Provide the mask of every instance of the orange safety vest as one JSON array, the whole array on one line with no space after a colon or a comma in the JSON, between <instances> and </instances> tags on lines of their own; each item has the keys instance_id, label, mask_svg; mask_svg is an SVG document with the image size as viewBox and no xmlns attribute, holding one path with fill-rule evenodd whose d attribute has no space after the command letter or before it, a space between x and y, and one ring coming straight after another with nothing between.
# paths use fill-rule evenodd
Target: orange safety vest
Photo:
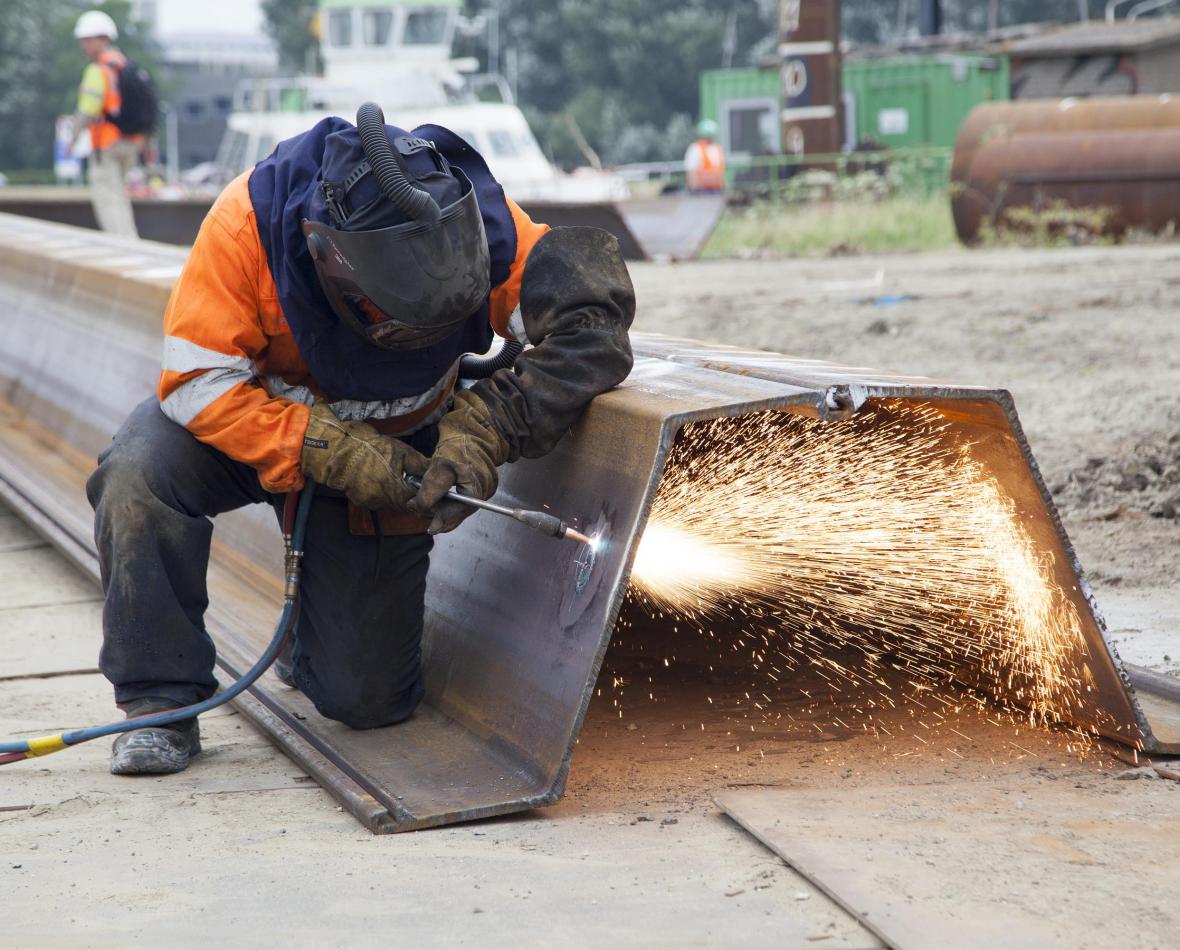
<instances>
[{"instance_id":1,"label":"orange safety vest","mask_svg":"<svg viewBox=\"0 0 1180 950\"><path fill-rule=\"evenodd\" d=\"M110 147L124 137L116 125L104 117L116 113L120 110L122 102L118 82L119 72L127 62L125 55L118 50L112 48L100 54L96 61L102 70L106 81L102 104L102 117L90 124L91 147L96 151ZM135 135L126 137L132 142L143 142L143 135Z\"/></svg>"},{"instance_id":2,"label":"orange safety vest","mask_svg":"<svg viewBox=\"0 0 1180 950\"><path fill-rule=\"evenodd\" d=\"M724 190L725 174L724 154L719 144L700 138L691 146L700 161L699 167L687 170L688 188L694 191L713 191L718 192Z\"/></svg>"}]
</instances>

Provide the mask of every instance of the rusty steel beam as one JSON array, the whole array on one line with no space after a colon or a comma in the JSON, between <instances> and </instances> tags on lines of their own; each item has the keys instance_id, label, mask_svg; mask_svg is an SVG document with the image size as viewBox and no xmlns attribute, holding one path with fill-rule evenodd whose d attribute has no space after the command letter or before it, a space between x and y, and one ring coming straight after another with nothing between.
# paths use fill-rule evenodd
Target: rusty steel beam
<instances>
[{"instance_id":1,"label":"rusty steel beam","mask_svg":"<svg viewBox=\"0 0 1180 950\"><path fill-rule=\"evenodd\" d=\"M958 134L951 171L953 215L959 239L968 245L978 241L985 226L999 228L1021 226L1015 211L1028 209L1050 226L1057 208L1091 211L1083 225L1114 237L1134 228L1158 232L1180 222L1180 98L1164 95L996 103L975 107Z\"/></svg>"},{"instance_id":2,"label":"rusty steel beam","mask_svg":"<svg viewBox=\"0 0 1180 950\"><path fill-rule=\"evenodd\" d=\"M668 199L667 208L651 207L660 202L647 202L635 208L636 228L629 221L630 202L584 202L525 201L520 204L533 220L555 226L592 226L611 232L619 241L622 253L628 260L643 260L655 253L666 254L665 246L671 242L673 257L695 256L703 239L690 229L688 239L675 240L662 225L663 219L679 211L674 199ZM77 188L30 187L0 188L0 213L13 214L96 230L98 226L87 189ZM144 239L184 246L191 245L215 196L191 196L177 199L133 198L132 205L139 234ZM653 252L646 250L641 230L654 213L657 221L650 227L657 249ZM707 224L706 238L716 221L716 215L710 220L692 222L698 231Z\"/></svg>"},{"instance_id":3,"label":"rusty steel beam","mask_svg":"<svg viewBox=\"0 0 1180 950\"><path fill-rule=\"evenodd\" d=\"M441 537L432 557L424 645L427 697L419 713L407 723L385 730L356 732L321 718L303 696L267 675L240 708L374 832L410 830L532 808L561 798L578 734L627 586L630 565L676 434L689 422L777 409L831 420L869 409L879 400L908 401L934 407L978 448L976 455L1017 506L1082 618L1094 689L1077 722L1148 750L1168 747L1153 731L1110 645L1074 555L1033 461L1008 393L666 338L636 335L636 368L626 385L596 400L554 454L506 467L499 499L517 507L549 506L582 527L607 529L610 541L589 573L575 546L540 538L513 522L477 515L458 534ZM0 328L0 410L7 436L0 444L0 494L14 503L92 575L97 574L89 510L81 489L94 457L132 406L155 389L163 302L183 262L182 251L146 242L129 242L26 219L0 216L0 304L9 316ZM219 517L209 575L212 606L207 619L225 675L236 675L263 649L280 600L278 536L270 510L258 507Z\"/></svg>"}]
</instances>

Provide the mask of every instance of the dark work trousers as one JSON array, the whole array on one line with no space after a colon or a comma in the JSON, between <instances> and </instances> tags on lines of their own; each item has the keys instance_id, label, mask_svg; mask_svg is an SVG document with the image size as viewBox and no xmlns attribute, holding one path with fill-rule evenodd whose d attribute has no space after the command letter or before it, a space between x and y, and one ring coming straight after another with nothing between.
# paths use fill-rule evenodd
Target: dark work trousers
<instances>
[{"instance_id":1,"label":"dark work trousers","mask_svg":"<svg viewBox=\"0 0 1180 950\"><path fill-rule=\"evenodd\" d=\"M203 443L163 414L155 398L138 405L119 430L87 484L88 498L95 511L95 531L105 595L100 671L114 684L116 703L158 696L185 705L210 697L217 688L212 674L216 651L202 620L208 601L206 578L214 516L255 502L281 507L282 497L264 492L254 469ZM324 716L359 729L389 725L407 719L421 700L420 643L431 536L423 534L377 537L351 535L344 498L316 496L307 527L294 664L294 681ZM426 452L434 446L415 445Z\"/></svg>"}]
</instances>

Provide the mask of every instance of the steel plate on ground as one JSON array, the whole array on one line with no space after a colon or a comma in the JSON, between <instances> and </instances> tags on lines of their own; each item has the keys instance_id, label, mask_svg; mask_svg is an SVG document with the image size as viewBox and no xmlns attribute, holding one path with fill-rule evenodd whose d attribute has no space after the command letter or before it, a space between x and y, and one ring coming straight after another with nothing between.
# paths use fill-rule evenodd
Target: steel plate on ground
<instances>
[{"instance_id":1,"label":"steel plate on ground","mask_svg":"<svg viewBox=\"0 0 1180 950\"><path fill-rule=\"evenodd\" d=\"M1097 680L1088 723L1127 742L1158 746L1123 680L1060 524L1039 479L1008 394L637 334L637 368L626 385L599 398L551 456L506 467L499 500L524 507L551 507L582 527L609 523L609 543L586 579L573 546L534 536L521 526L479 514L458 533L441 539L432 558L424 646L428 692L421 712L409 725L373 732L352 732L319 717L301 695L265 678L244 710L374 830L406 830L529 808L561 797L577 735L623 598L632 559L676 432L687 422L782 408L820 418L838 418L878 399L909 399L935 406L982 445L981 457L1026 513L1037 544L1054 553L1058 582L1074 590ZM27 219L0 215L0 304L10 316L0 328L0 381L9 438L0 448L0 489L81 566L96 574L89 510L80 488L94 457L133 406L154 391L159 362L160 316L184 252L148 242L129 242ZM277 532L269 509L256 508L219 518L210 576L210 629L228 671L242 671L267 641L280 598Z\"/></svg>"}]
</instances>

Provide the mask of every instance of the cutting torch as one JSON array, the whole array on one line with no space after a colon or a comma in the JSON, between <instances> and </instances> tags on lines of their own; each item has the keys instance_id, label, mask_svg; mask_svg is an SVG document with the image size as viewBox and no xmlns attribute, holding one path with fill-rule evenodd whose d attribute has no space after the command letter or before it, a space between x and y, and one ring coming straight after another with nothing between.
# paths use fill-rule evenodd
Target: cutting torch
<instances>
[{"instance_id":1,"label":"cutting torch","mask_svg":"<svg viewBox=\"0 0 1180 950\"><path fill-rule=\"evenodd\" d=\"M488 511L511 518L542 534L560 539L564 538L593 547L597 547L596 540L574 529L557 516L541 511L507 507L460 493L457 489L453 488L447 491L447 498L475 508ZM414 476L406 476L406 481L416 489L421 488L421 480Z\"/></svg>"}]
</instances>

